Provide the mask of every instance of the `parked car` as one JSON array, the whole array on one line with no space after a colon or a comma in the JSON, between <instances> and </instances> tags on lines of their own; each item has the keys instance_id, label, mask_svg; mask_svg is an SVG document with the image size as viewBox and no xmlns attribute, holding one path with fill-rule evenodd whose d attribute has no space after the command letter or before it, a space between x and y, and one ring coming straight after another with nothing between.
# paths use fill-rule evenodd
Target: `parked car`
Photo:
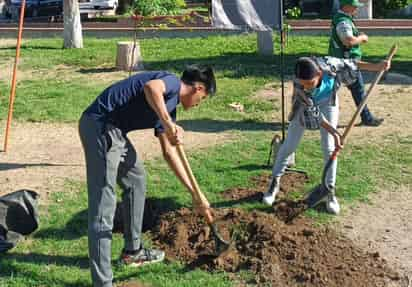
<instances>
[{"instance_id":1,"label":"parked car","mask_svg":"<svg viewBox=\"0 0 412 287\"><path fill-rule=\"evenodd\" d=\"M82 11L83 10L116 10L118 6L118 0L79 0L79 8L81 13Z\"/></svg>"},{"instance_id":2,"label":"parked car","mask_svg":"<svg viewBox=\"0 0 412 287\"><path fill-rule=\"evenodd\" d=\"M63 0L26 0L25 13L26 17L51 16L58 16L62 15L63 11ZM5 15L10 18L17 19L19 18L20 11L22 2L22 0L6 0L5 11Z\"/></svg>"}]
</instances>

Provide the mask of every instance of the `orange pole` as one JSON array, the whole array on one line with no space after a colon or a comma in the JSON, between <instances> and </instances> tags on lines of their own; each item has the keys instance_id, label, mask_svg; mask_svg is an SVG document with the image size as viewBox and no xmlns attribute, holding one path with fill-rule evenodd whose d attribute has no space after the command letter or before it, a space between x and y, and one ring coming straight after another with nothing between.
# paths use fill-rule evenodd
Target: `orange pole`
<instances>
[{"instance_id":1,"label":"orange pole","mask_svg":"<svg viewBox=\"0 0 412 287\"><path fill-rule=\"evenodd\" d=\"M14 101L15 97L16 86L17 70L17 66L20 55L20 50L21 42L23 27L25 8L26 0L22 0L20 15L19 22L18 38L17 39L16 53L14 67L13 72L12 83L10 93L9 102L9 106L7 122L4 145L4 152L8 151L7 150L9 133L10 131L12 118Z\"/></svg>"}]
</instances>

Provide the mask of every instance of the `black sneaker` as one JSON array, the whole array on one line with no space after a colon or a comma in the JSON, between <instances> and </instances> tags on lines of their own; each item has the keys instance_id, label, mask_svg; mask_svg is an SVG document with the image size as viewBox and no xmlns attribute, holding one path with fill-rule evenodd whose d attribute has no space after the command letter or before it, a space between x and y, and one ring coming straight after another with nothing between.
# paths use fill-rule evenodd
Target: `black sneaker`
<instances>
[{"instance_id":1,"label":"black sneaker","mask_svg":"<svg viewBox=\"0 0 412 287\"><path fill-rule=\"evenodd\" d=\"M164 260L165 256L164 252L160 250L152 249L141 248L140 250L133 252L129 252L123 251L121 256L120 263L126 265L126 266L137 267L147 264L160 262Z\"/></svg>"},{"instance_id":2,"label":"black sneaker","mask_svg":"<svg viewBox=\"0 0 412 287\"><path fill-rule=\"evenodd\" d=\"M383 123L384 119L382 118L373 118L367 121L362 121L362 123L361 124L365 126L375 127L379 126Z\"/></svg>"}]
</instances>

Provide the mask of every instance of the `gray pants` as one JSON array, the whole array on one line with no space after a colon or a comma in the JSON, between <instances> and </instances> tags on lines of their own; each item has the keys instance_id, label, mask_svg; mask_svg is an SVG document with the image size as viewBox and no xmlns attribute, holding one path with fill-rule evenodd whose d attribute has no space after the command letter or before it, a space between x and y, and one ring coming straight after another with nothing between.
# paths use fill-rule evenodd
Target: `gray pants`
<instances>
[{"instance_id":1,"label":"gray pants","mask_svg":"<svg viewBox=\"0 0 412 287\"><path fill-rule=\"evenodd\" d=\"M141 248L141 235L146 189L145 171L142 163L138 158L136 152L128 138L117 127L105 125L84 114L79 121L79 133L85 154L87 175L88 201L88 233L90 265L93 283L93 287L111 287L113 276L111 265L111 248L113 221L116 207L116 198L115 187L117 182L123 190L122 197L123 205L124 235L125 250L135 250Z\"/></svg>"},{"instance_id":2,"label":"gray pants","mask_svg":"<svg viewBox=\"0 0 412 287\"><path fill-rule=\"evenodd\" d=\"M288 156L295 152L298 145L304 133L305 129L299 121L299 115L297 112L296 114L290 123L288 129L287 138L281 146L278 152L272 172L273 177L280 177L283 175L288 163ZM334 139L322 126L320 129L322 150L323 150L324 163L325 165L335 148ZM336 128L338 123L339 111L338 99L336 97L336 105L332 107L329 103L321 104L320 107L320 111L333 127ZM337 160L335 160L329 169L326 178L326 183L334 187L336 180Z\"/></svg>"}]
</instances>

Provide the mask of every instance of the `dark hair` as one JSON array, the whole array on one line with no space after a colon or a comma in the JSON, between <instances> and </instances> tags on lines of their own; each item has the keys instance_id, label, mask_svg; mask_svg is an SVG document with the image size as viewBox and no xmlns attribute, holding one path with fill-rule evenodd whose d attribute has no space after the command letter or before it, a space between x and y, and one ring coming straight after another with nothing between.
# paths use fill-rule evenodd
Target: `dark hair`
<instances>
[{"instance_id":1,"label":"dark hair","mask_svg":"<svg viewBox=\"0 0 412 287\"><path fill-rule=\"evenodd\" d=\"M308 57L302 57L297 60L295 68L295 75L298 79L307 80L313 79L318 74L320 70L318 65L312 58Z\"/></svg>"},{"instance_id":2,"label":"dark hair","mask_svg":"<svg viewBox=\"0 0 412 287\"><path fill-rule=\"evenodd\" d=\"M192 85L196 82L199 82L204 84L209 95L212 95L216 93L216 83L214 75L212 68L208 66L194 65L189 65L191 66L187 66L185 70L183 71L181 79L185 84Z\"/></svg>"}]
</instances>

